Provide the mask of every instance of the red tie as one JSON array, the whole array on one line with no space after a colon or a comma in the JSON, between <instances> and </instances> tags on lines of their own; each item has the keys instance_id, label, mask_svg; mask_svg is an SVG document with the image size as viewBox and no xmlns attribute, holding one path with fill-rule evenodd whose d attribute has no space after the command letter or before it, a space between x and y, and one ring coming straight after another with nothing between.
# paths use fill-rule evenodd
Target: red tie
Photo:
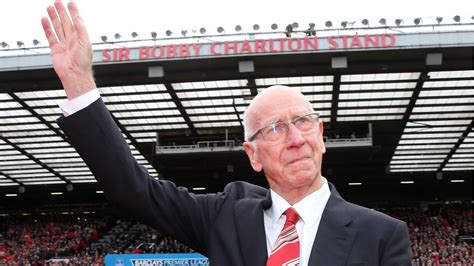
<instances>
[{"instance_id":1,"label":"red tie","mask_svg":"<svg viewBox=\"0 0 474 266\"><path fill-rule=\"evenodd\" d=\"M292 208L290 208L285 211L286 221L282 230L279 235L272 251L269 257L267 262L267 266L286 266L299 265L300 249L300 245L298 236L295 225L299 219L299 214Z\"/></svg>"}]
</instances>

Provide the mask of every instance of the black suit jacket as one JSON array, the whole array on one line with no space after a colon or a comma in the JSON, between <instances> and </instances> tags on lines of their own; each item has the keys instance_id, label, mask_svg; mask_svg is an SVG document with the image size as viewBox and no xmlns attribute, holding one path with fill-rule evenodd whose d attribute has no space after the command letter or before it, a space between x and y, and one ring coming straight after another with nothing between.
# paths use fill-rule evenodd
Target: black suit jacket
<instances>
[{"instance_id":1,"label":"black suit jacket","mask_svg":"<svg viewBox=\"0 0 474 266\"><path fill-rule=\"evenodd\" d=\"M265 265L267 258L266 238L265 234L263 212L271 206L270 194L267 189L244 182L234 182L227 185L223 192L215 194L196 195L181 187L177 187L171 182L163 180L158 181L150 177L146 170L135 161L126 142L102 101L99 99L88 107L66 118L59 118L59 124L104 189L106 196L112 203L128 214L161 231L168 234L209 258L211 265L220 266L243 265L254 266ZM404 265L410 265L411 252L406 224L400 221L378 212L346 202L338 193L333 185L329 183L331 194L323 213L318 231L312 249L309 265Z\"/></svg>"}]
</instances>

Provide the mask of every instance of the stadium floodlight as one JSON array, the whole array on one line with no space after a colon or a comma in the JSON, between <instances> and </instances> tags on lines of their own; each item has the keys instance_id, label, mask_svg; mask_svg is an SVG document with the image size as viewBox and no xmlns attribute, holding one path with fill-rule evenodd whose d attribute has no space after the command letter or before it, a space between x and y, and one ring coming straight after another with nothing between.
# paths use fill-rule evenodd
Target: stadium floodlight
<instances>
[{"instance_id":1,"label":"stadium floodlight","mask_svg":"<svg viewBox=\"0 0 474 266\"><path fill-rule=\"evenodd\" d=\"M167 37L168 35L168 37L171 36L173 34L171 30L167 30L165 33Z\"/></svg>"},{"instance_id":2,"label":"stadium floodlight","mask_svg":"<svg viewBox=\"0 0 474 266\"><path fill-rule=\"evenodd\" d=\"M331 26L333 25L331 21L326 21L325 24L325 26L329 28L329 27L333 27Z\"/></svg>"},{"instance_id":3,"label":"stadium floodlight","mask_svg":"<svg viewBox=\"0 0 474 266\"><path fill-rule=\"evenodd\" d=\"M286 28L286 32L285 33L286 37L291 37L291 35L293 31L293 26L292 24L288 24Z\"/></svg>"},{"instance_id":4,"label":"stadium floodlight","mask_svg":"<svg viewBox=\"0 0 474 266\"><path fill-rule=\"evenodd\" d=\"M396 25L399 26L403 23L403 20L401 19L396 19L395 22Z\"/></svg>"},{"instance_id":5,"label":"stadium floodlight","mask_svg":"<svg viewBox=\"0 0 474 266\"><path fill-rule=\"evenodd\" d=\"M307 31L306 32L307 36L315 36L316 34L315 27L315 23L309 23L308 25L309 27Z\"/></svg>"},{"instance_id":6,"label":"stadium floodlight","mask_svg":"<svg viewBox=\"0 0 474 266\"><path fill-rule=\"evenodd\" d=\"M291 25L293 29L295 29L299 28L299 24L297 22L293 22Z\"/></svg>"},{"instance_id":7,"label":"stadium floodlight","mask_svg":"<svg viewBox=\"0 0 474 266\"><path fill-rule=\"evenodd\" d=\"M115 35L114 33L114 38L116 39L120 39L122 37L120 33L116 33Z\"/></svg>"},{"instance_id":8,"label":"stadium floodlight","mask_svg":"<svg viewBox=\"0 0 474 266\"><path fill-rule=\"evenodd\" d=\"M157 38L157 33L156 32L152 32L150 33L152 38L155 39Z\"/></svg>"},{"instance_id":9,"label":"stadium floodlight","mask_svg":"<svg viewBox=\"0 0 474 266\"><path fill-rule=\"evenodd\" d=\"M182 30L181 33L183 37L186 37L187 33L187 30Z\"/></svg>"},{"instance_id":10,"label":"stadium floodlight","mask_svg":"<svg viewBox=\"0 0 474 266\"><path fill-rule=\"evenodd\" d=\"M207 30L204 28L200 28L200 31L199 29L200 34L205 34Z\"/></svg>"},{"instance_id":11,"label":"stadium floodlight","mask_svg":"<svg viewBox=\"0 0 474 266\"><path fill-rule=\"evenodd\" d=\"M437 17L436 20L439 25L443 20L443 17Z\"/></svg>"},{"instance_id":12,"label":"stadium floodlight","mask_svg":"<svg viewBox=\"0 0 474 266\"><path fill-rule=\"evenodd\" d=\"M17 41L17 45L19 48L24 47L24 43L21 41Z\"/></svg>"},{"instance_id":13,"label":"stadium floodlight","mask_svg":"<svg viewBox=\"0 0 474 266\"><path fill-rule=\"evenodd\" d=\"M380 24L384 26L386 26L386 19L385 18L381 18L379 21Z\"/></svg>"},{"instance_id":14,"label":"stadium floodlight","mask_svg":"<svg viewBox=\"0 0 474 266\"><path fill-rule=\"evenodd\" d=\"M341 26L344 28L346 28L348 24L348 22L347 21L343 21L342 23L341 21Z\"/></svg>"},{"instance_id":15,"label":"stadium floodlight","mask_svg":"<svg viewBox=\"0 0 474 266\"><path fill-rule=\"evenodd\" d=\"M253 26L253 30L258 31L260 28L261 27L257 24L254 24Z\"/></svg>"},{"instance_id":16,"label":"stadium floodlight","mask_svg":"<svg viewBox=\"0 0 474 266\"><path fill-rule=\"evenodd\" d=\"M217 29L218 34L219 33L223 33L224 32L224 28L221 26L220 25Z\"/></svg>"},{"instance_id":17,"label":"stadium floodlight","mask_svg":"<svg viewBox=\"0 0 474 266\"><path fill-rule=\"evenodd\" d=\"M243 29L242 28L240 25L236 25L235 27L235 31L238 32L239 32Z\"/></svg>"},{"instance_id":18,"label":"stadium floodlight","mask_svg":"<svg viewBox=\"0 0 474 266\"><path fill-rule=\"evenodd\" d=\"M459 23L461 19L459 15L457 15L453 17L453 20L457 23Z\"/></svg>"},{"instance_id":19,"label":"stadium floodlight","mask_svg":"<svg viewBox=\"0 0 474 266\"><path fill-rule=\"evenodd\" d=\"M414 20L414 24L417 25L419 25L421 23L422 19L420 18L415 18Z\"/></svg>"},{"instance_id":20,"label":"stadium floodlight","mask_svg":"<svg viewBox=\"0 0 474 266\"><path fill-rule=\"evenodd\" d=\"M138 33L136 32L132 32L131 35L132 38L137 38L138 37Z\"/></svg>"},{"instance_id":21,"label":"stadium floodlight","mask_svg":"<svg viewBox=\"0 0 474 266\"><path fill-rule=\"evenodd\" d=\"M364 19L360 22L365 26L369 26L369 20L368 19Z\"/></svg>"},{"instance_id":22,"label":"stadium floodlight","mask_svg":"<svg viewBox=\"0 0 474 266\"><path fill-rule=\"evenodd\" d=\"M107 42L107 36L103 35L102 37L101 35L101 39L104 43Z\"/></svg>"},{"instance_id":23,"label":"stadium floodlight","mask_svg":"<svg viewBox=\"0 0 474 266\"><path fill-rule=\"evenodd\" d=\"M5 42L1 42L1 47L4 48L9 47L9 44Z\"/></svg>"},{"instance_id":24,"label":"stadium floodlight","mask_svg":"<svg viewBox=\"0 0 474 266\"><path fill-rule=\"evenodd\" d=\"M40 42L36 39L35 38L32 42L34 46L36 46L40 44Z\"/></svg>"},{"instance_id":25,"label":"stadium floodlight","mask_svg":"<svg viewBox=\"0 0 474 266\"><path fill-rule=\"evenodd\" d=\"M271 29L273 30L277 30L278 29L278 25L274 23L272 24L271 25Z\"/></svg>"}]
</instances>

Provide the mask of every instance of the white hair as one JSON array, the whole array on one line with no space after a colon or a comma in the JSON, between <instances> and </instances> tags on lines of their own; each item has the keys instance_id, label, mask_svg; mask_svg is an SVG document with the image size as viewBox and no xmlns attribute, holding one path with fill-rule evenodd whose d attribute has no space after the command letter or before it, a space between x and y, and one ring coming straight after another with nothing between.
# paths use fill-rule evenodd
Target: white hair
<instances>
[{"instance_id":1,"label":"white hair","mask_svg":"<svg viewBox=\"0 0 474 266\"><path fill-rule=\"evenodd\" d=\"M252 131L255 130L251 128L251 121L250 114L252 113L250 108L252 104L253 100L252 101L246 109L243 115L244 138L244 141L249 141L249 139L255 132ZM314 111L314 107L313 109L312 105L309 100L305 97L305 98L307 102L308 106L313 113ZM286 86L277 85L272 86L267 88L268 89L276 87L285 87L290 88ZM301 90L298 91L302 94Z\"/></svg>"},{"instance_id":2,"label":"white hair","mask_svg":"<svg viewBox=\"0 0 474 266\"><path fill-rule=\"evenodd\" d=\"M243 119L244 135L244 140L247 141L248 141L251 136L252 132L250 128L252 126L250 125L249 110L250 109L248 106L243 115Z\"/></svg>"}]
</instances>

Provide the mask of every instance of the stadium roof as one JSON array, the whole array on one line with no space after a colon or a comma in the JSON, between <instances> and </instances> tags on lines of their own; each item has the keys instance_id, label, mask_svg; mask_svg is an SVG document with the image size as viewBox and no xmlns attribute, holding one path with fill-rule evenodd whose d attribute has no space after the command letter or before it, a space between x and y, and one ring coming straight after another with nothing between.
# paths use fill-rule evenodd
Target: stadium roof
<instances>
[{"instance_id":1,"label":"stadium roof","mask_svg":"<svg viewBox=\"0 0 474 266\"><path fill-rule=\"evenodd\" d=\"M325 124L328 151L325 156L323 174L349 196L360 197L369 192L373 197L409 193L429 200L439 196L472 196L471 186L474 163L474 73L472 66L474 31L396 34L388 37L397 39L395 44L369 47L366 39L354 40L354 35L348 35L350 47L331 48L331 36L320 36L317 49L311 47L296 49L297 39L314 41L314 37L299 36L278 42L287 48L276 51L261 48L272 44L260 41L261 47L250 46L242 53L243 45L255 45L255 39L232 42L219 41L220 53L212 53L212 43L202 43L202 54L186 57L139 58L141 46L129 47L127 60L106 60L121 48L110 46L94 51L95 75L101 95L127 140L137 161L148 169L152 177L167 179L196 190L220 191L225 184L234 180L244 180L265 185L263 175L253 173L239 144L243 138L242 115L253 96L268 86L276 84L288 85L302 91L308 97ZM66 184L72 184L75 191L94 191L99 189L91 173L54 121L62 114L57 104L66 98L51 67L47 54L26 54L1 57L0 70L0 192L11 193L22 187L26 188L25 196L30 191L66 190ZM420 186L406 190L400 181L413 181ZM227 44L236 45L233 53L223 53ZM356 146L358 140L369 140L369 145ZM348 184L362 184L357 192ZM419 192L428 187L434 188L433 193ZM371 34L373 42L383 35ZM449 181L463 179L461 185ZM342 46L344 40L332 38ZM169 45L162 45L160 49L170 49Z\"/></svg>"}]
</instances>

